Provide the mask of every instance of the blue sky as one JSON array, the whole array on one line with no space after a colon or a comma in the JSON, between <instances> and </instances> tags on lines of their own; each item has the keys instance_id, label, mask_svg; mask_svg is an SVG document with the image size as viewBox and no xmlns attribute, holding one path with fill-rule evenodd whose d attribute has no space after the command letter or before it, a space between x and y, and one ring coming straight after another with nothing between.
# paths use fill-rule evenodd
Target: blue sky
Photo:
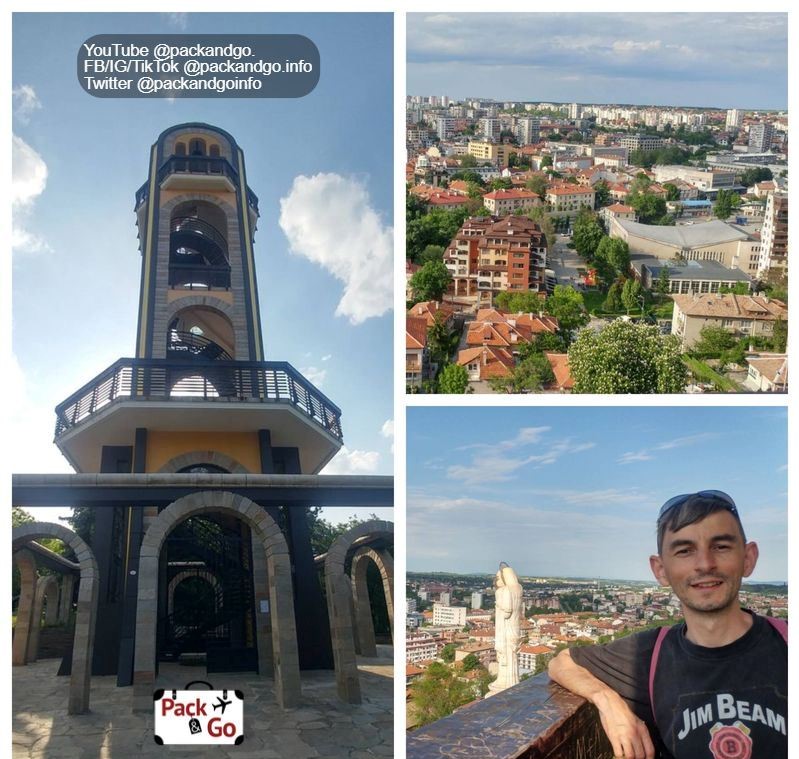
<instances>
[{"instance_id":1,"label":"blue sky","mask_svg":"<svg viewBox=\"0 0 799 759\"><path fill-rule=\"evenodd\" d=\"M255 237L256 263L266 359L289 361L341 408L346 449L328 466L327 473L391 474L393 466L392 312L393 94L393 18L388 14L15 14L13 25L14 150L13 379L18 402L11 425L14 436L12 472L71 471L53 444L54 406L120 357L134 355L140 264L134 213L134 193L147 177L149 148L164 128L180 122L203 121L230 131L244 151L249 185L258 196L261 215ZM83 91L76 80L76 57L80 44L95 34L184 34L300 33L314 41L321 55L321 78L314 92L301 99L97 99Z\"/></svg>"},{"instance_id":2,"label":"blue sky","mask_svg":"<svg viewBox=\"0 0 799 759\"><path fill-rule=\"evenodd\" d=\"M409 94L566 102L735 107L750 109L787 109L787 13L623 13L407 14L407 90Z\"/></svg>"},{"instance_id":3,"label":"blue sky","mask_svg":"<svg viewBox=\"0 0 799 759\"><path fill-rule=\"evenodd\" d=\"M647 558L656 551L654 526L658 509L671 496L715 488L729 493L737 502L748 539L759 542L760 558L753 580L776 581L787 579L787 409L739 407L562 407L552 408L530 407L408 408L407 425L408 472L407 545L409 571L493 572L500 561L507 561L519 574L651 580Z\"/></svg>"}]
</instances>

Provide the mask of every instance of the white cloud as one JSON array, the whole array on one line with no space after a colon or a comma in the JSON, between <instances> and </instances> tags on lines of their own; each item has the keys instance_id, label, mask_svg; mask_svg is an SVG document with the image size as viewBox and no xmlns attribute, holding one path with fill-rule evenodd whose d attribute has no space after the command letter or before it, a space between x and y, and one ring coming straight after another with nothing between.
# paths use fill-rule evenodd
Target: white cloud
<instances>
[{"instance_id":1,"label":"white cloud","mask_svg":"<svg viewBox=\"0 0 799 759\"><path fill-rule=\"evenodd\" d=\"M21 123L28 124L33 112L42 108L42 105L33 88L29 85L20 85L12 90L12 96L14 104L14 116L18 118Z\"/></svg>"},{"instance_id":2,"label":"white cloud","mask_svg":"<svg viewBox=\"0 0 799 759\"><path fill-rule=\"evenodd\" d=\"M47 183L48 169L42 157L22 139L13 134L12 139L12 212L13 216L12 249L28 252L37 252L50 249L45 241L25 228L36 199L45 189Z\"/></svg>"},{"instance_id":3,"label":"white cloud","mask_svg":"<svg viewBox=\"0 0 799 759\"><path fill-rule=\"evenodd\" d=\"M624 465L642 461L652 460L654 456L645 451L640 451L638 452L627 452L621 455L617 461L617 463Z\"/></svg>"},{"instance_id":4,"label":"white cloud","mask_svg":"<svg viewBox=\"0 0 799 759\"><path fill-rule=\"evenodd\" d=\"M318 387L322 386L326 377L327 370L312 366L300 369L301 374L313 384Z\"/></svg>"},{"instance_id":5,"label":"white cloud","mask_svg":"<svg viewBox=\"0 0 799 759\"><path fill-rule=\"evenodd\" d=\"M613 42L612 47L615 52L622 53L637 51L646 51L657 50L661 48L662 44L660 40L656 40L648 42L642 42L631 40L618 40Z\"/></svg>"},{"instance_id":6,"label":"white cloud","mask_svg":"<svg viewBox=\"0 0 799 759\"><path fill-rule=\"evenodd\" d=\"M370 474L376 471L379 463L380 453L373 451L350 450L344 445L323 470L321 474L332 475L357 474Z\"/></svg>"},{"instance_id":7,"label":"white cloud","mask_svg":"<svg viewBox=\"0 0 799 759\"><path fill-rule=\"evenodd\" d=\"M394 420L389 418L382 426L381 431L381 435L385 438L391 440L391 452L394 453Z\"/></svg>"},{"instance_id":8,"label":"white cloud","mask_svg":"<svg viewBox=\"0 0 799 759\"><path fill-rule=\"evenodd\" d=\"M330 360L332 358L332 354L327 354L321 358L321 361L325 362Z\"/></svg>"},{"instance_id":9,"label":"white cloud","mask_svg":"<svg viewBox=\"0 0 799 759\"><path fill-rule=\"evenodd\" d=\"M393 229L383 224L379 214L372 208L368 192L363 184L355 180L331 173L321 173L311 177L299 176L295 178L290 193L280 201L281 209L279 223L289 241L292 252L320 265L344 284L344 291L335 314L348 317L352 324L359 324L372 317L380 316L392 309L393 289L392 275Z\"/></svg>"}]
</instances>

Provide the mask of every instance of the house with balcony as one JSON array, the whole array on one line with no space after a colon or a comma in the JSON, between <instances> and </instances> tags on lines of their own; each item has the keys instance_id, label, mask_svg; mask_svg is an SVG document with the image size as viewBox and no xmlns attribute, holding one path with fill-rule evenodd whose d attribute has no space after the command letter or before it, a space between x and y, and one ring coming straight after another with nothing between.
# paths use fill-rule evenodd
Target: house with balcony
<instances>
[{"instance_id":1,"label":"house with balcony","mask_svg":"<svg viewBox=\"0 0 799 759\"><path fill-rule=\"evenodd\" d=\"M549 188L546 194L546 201L553 214L574 217L583 208L594 209L596 194L594 188L590 186L581 186L577 184L566 184L560 186Z\"/></svg>"}]
</instances>

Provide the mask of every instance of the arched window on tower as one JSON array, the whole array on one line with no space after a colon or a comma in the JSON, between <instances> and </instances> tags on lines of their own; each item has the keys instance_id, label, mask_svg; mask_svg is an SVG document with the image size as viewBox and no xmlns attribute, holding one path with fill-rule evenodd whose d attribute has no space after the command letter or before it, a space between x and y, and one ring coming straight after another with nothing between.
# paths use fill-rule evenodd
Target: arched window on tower
<instances>
[{"instance_id":1,"label":"arched window on tower","mask_svg":"<svg viewBox=\"0 0 799 759\"><path fill-rule=\"evenodd\" d=\"M175 150L174 152L175 156L182 157L186 157L186 144L183 142L177 142L175 146Z\"/></svg>"},{"instance_id":2,"label":"arched window on tower","mask_svg":"<svg viewBox=\"0 0 799 759\"><path fill-rule=\"evenodd\" d=\"M197 138L195 138L190 141L189 146L189 150L190 156L195 157L202 157L206 155L206 144L204 140Z\"/></svg>"}]
</instances>

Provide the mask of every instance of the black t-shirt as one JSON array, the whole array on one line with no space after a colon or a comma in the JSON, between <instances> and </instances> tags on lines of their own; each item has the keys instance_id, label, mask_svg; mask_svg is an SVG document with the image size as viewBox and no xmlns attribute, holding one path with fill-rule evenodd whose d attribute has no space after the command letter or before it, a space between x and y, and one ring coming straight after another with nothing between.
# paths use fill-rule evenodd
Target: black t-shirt
<instances>
[{"instance_id":1,"label":"black t-shirt","mask_svg":"<svg viewBox=\"0 0 799 759\"><path fill-rule=\"evenodd\" d=\"M578 647L570 649L573 660L621 695L637 716L647 723L661 752L679 759L781 759L787 755L787 646L781 636L765 618L754 615L753 625L741 638L726 646L710 648L695 645L685 638L685 623L672 627L662 643L654 683L656 730L652 730L653 718L649 695L650 664L658 630L648 630L602 646Z\"/></svg>"}]
</instances>

